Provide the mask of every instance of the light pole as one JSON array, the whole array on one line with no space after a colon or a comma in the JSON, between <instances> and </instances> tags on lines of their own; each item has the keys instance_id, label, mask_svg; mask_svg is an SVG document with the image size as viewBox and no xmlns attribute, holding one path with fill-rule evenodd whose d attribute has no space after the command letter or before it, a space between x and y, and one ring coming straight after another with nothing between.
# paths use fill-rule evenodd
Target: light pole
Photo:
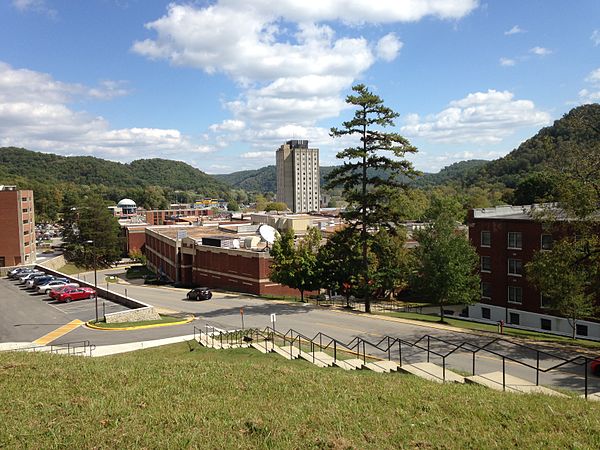
<instances>
[{"instance_id":1,"label":"light pole","mask_svg":"<svg viewBox=\"0 0 600 450\"><path fill-rule=\"evenodd\" d=\"M86 241L87 244L92 244L93 246L93 253L94 275L94 280L95 296L94 294L95 302L95 320L97 324L98 322L98 305L97 284L97 269L96 252L96 248L95 241L91 240Z\"/></svg>"}]
</instances>

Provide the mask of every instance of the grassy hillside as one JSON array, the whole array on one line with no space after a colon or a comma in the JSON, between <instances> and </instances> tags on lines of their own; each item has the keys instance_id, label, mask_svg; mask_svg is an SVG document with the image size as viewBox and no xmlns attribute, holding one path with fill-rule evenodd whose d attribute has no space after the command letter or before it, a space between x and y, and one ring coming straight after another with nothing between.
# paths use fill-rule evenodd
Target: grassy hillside
<instances>
[{"instance_id":1,"label":"grassy hillside","mask_svg":"<svg viewBox=\"0 0 600 450\"><path fill-rule=\"evenodd\" d=\"M271 448L275 449L322 448L342 449L451 448L600 448L600 405L576 399L564 399L533 395L505 394L473 386L453 385L440 386L408 375L392 374L384 375L366 371L345 372L340 369L319 369L304 361L287 361L274 355L263 355L253 350L220 351L197 348L191 353L186 344L97 359L52 356L43 354L0 353L0 409L2 420L0 431L0 448Z\"/></svg>"}]
</instances>

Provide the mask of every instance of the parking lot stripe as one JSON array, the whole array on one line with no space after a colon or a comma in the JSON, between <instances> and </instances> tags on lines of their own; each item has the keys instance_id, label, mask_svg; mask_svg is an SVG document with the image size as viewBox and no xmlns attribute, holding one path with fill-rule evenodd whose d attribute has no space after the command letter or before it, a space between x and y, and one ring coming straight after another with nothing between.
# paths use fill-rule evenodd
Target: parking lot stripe
<instances>
[{"instance_id":1,"label":"parking lot stripe","mask_svg":"<svg viewBox=\"0 0 600 450\"><path fill-rule=\"evenodd\" d=\"M46 345L51 342L66 334L84 324L81 320L76 319L41 337L32 342L35 344L42 345Z\"/></svg>"}]
</instances>

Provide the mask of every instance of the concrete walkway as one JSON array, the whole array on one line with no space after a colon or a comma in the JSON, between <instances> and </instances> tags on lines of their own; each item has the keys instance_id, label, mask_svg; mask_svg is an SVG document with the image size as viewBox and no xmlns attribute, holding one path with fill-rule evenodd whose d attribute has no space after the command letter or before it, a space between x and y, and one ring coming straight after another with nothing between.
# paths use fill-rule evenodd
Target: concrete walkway
<instances>
[{"instance_id":1,"label":"concrete walkway","mask_svg":"<svg viewBox=\"0 0 600 450\"><path fill-rule=\"evenodd\" d=\"M161 339L121 344L100 346L96 347L91 353L91 357L99 357L130 352L150 348L194 340L195 335L191 334L192 335L186 335Z\"/></svg>"}]
</instances>

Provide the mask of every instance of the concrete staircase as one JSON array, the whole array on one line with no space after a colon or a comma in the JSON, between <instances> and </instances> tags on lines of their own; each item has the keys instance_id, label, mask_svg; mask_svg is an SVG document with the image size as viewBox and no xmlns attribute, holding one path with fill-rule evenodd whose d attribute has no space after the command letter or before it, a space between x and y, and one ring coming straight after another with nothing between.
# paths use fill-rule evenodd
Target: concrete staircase
<instances>
[{"instance_id":1,"label":"concrete staircase","mask_svg":"<svg viewBox=\"0 0 600 450\"><path fill-rule=\"evenodd\" d=\"M322 368L335 366L344 370L356 370L365 369L380 373L388 373L398 371L411 374L430 381L438 383L448 382L455 383L466 383L477 384L495 390L522 393L535 393L563 397L567 396L555 390L542 386L538 386L529 381L505 374L504 379L505 389L503 385L503 376L501 371L465 377L451 370L429 362L424 362L400 365L395 362L387 360L379 360L367 362L357 358L343 359L335 359L330 355L322 351L312 352L304 352L294 346L284 345L276 345L270 340L256 341L240 344L226 344L212 334L201 333L198 341L201 345L213 348L222 349L241 347L248 347L253 348L265 354L273 352L289 360L301 358ZM587 395L588 399L594 401L600 401L600 392Z\"/></svg>"},{"instance_id":2,"label":"concrete staircase","mask_svg":"<svg viewBox=\"0 0 600 450\"><path fill-rule=\"evenodd\" d=\"M465 381L469 383L481 385L495 390L522 393L538 393L555 396L564 397L568 396L552 389L542 386L535 385L535 383L507 374L504 377L504 386L503 383L503 375L501 371L466 377Z\"/></svg>"},{"instance_id":3,"label":"concrete staircase","mask_svg":"<svg viewBox=\"0 0 600 450\"><path fill-rule=\"evenodd\" d=\"M600 392L595 392L597 393L588 394L588 395L587 399L593 401L600 401ZM586 398L584 394L579 396L582 398Z\"/></svg>"},{"instance_id":4,"label":"concrete staircase","mask_svg":"<svg viewBox=\"0 0 600 450\"><path fill-rule=\"evenodd\" d=\"M446 382L465 383L465 377L462 376L446 368L445 373L443 367L437 365L429 362L421 362L423 363L403 364L399 369L401 372L412 374L428 380L440 383Z\"/></svg>"},{"instance_id":5,"label":"concrete staircase","mask_svg":"<svg viewBox=\"0 0 600 450\"><path fill-rule=\"evenodd\" d=\"M389 373L393 371L397 371L400 366L396 363L392 361L384 360L380 360L382 361L377 361L364 364L364 367L370 370L380 373Z\"/></svg>"}]
</instances>

